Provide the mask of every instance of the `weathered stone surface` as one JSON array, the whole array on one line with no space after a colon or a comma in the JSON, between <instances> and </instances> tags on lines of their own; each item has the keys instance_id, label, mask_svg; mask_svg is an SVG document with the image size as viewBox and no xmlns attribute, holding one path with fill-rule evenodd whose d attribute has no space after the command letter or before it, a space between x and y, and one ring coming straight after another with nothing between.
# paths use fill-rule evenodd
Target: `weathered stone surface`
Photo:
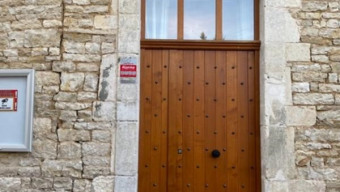
<instances>
[{"instance_id":1,"label":"weathered stone surface","mask_svg":"<svg viewBox=\"0 0 340 192\"><path fill-rule=\"evenodd\" d=\"M135 176L116 176L115 178L114 191L134 192L138 191L137 190L137 177Z\"/></svg>"},{"instance_id":2,"label":"weathered stone surface","mask_svg":"<svg viewBox=\"0 0 340 192\"><path fill-rule=\"evenodd\" d=\"M311 126L315 125L316 121L316 109L314 106L308 107L291 106L287 106L289 107L286 107L286 113L287 117L286 124L289 126Z\"/></svg>"},{"instance_id":3,"label":"weathered stone surface","mask_svg":"<svg viewBox=\"0 0 340 192\"><path fill-rule=\"evenodd\" d=\"M74 159L81 158L81 145L77 143L73 142L63 142L59 145L58 150L58 158L65 159Z\"/></svg>"},{"instance_id":4,"label":"weathered stone surface","mask_svg":"<svg viewBox=\"0 0 340 192\"><path fill-rule=\"evenodd\" d=\"M82 89L83 87L85 75L82 73L62 73L61 78L61 87L60 85L61 90L66 91L77 91Z\"/></svg>"},{"instance_id":5,"label":"weathered stone surface","mask_svg":"<svg viewBox=\"0 0 340 192\"><path fill-rule=\"evenodd\" d=\"M42 189L48 189L52 187L53 185L53 179L51 178L33 178L32 181L32 186L33 188Z\"/></svg>"},{"instance_id":6,"label":"weathered stone surface","mask_svg":"<svg viewBox=\"0 0 340 192\"><path fill-rule=\"evenodd\" d=\"M92 184L93 192L114 192L114 184L115 180L113 176L109 176L105 177L101 176L99 177L97 177L94 179Z\"/></svg>"},{"instance_id":7,"label":"weathered stone surface","mask_svg":"<svg viewBox=\"0 0 340 192\"><path fill-rule=\"evenodd\" d=\"M58 85L60 84L60 80L59 75L58 73L51 72L39 71L35 73L36 85L39 86L45 86Z\"/></svg>"},{"instance_id":8,"label":"weathered stone surface","mask_svg":"<svg viewBox=\"0 0 340 192\"><path fill-rule=\"evenodd\" d=\"M56 189L70 190L72 189L72 185L73 183L71 178L65 177L56 177L54 180L53 187Z\"/></svg>"},{"instance_id":9,"label":"weathered stone surface","mask_svg":"<svg viewBox=\"0 0 340 192\"><path fill-rule=\"evenodd\" d=\"M19 190L20 188L21 183L21 179L20 178L6 177L0 177L0 186L1 190L8 191L12 191Z\"/></svg>"},{"instance_id":10,"label":"weathered stone surface","mask_svg":"<svg viewBox=\"0 0 340 192\"><path fill-rule=\"evenodd\" d=\"M99 78L97 74L89 73L90 74L86 74L85 77L84 87L84 91L97 91Z\"/></svg>"},{"instance_id":11,"label":"weathered stone surface","mask_svg":"<svg viewBox=\"0 0 340 192\"><path fill-rule=\"evenodd\" d=\"M115 120L116 116L115 118L114 112L116 111L116 107L115 103L111 102L95 102L93 106L94 107L93 110L94 112L93 117L95 121L111 121Z\"/></svg>"},{"instance_id":12,"label":"weathered stone surface","mask_svg":"<svg viewBox=\"0 0 340 192\"><path fill-rule=\"evenodd\" d=\"M25 31L25 35L24 46L27 47L59 47L60 45L60 33L56 30L52 29L48 29L46 30L29 30Z\"/></svg>"},{"instance_id":13,"label":"weathered stone surface","mask_svg":"<svg viewBox=\"0 0 340 192\"><path fill-rule=\"evenodd\" d=\"M287 61L310 61L310 44L300 43L288 43L290 44L286 44L286 55Z\"/></svg>"},{"instance_id":14,"label":"weathered stone surface","mask_svg":"<svg viewBox=\"0 0 340 192\"><path fill-rule=\"evenodd\" d=\"M118 27L117 22L117 17L115 16L107 16L97 15L96 17L95 15L94 22L94 27L98 29L106 29L110 30L115 29Z\"/></svg>"},{"instance_id":15,"label":"weathered stone surface","mask_svg":"<svg viewBox=\"0 0 340 192\"><path fill-rule=\"evenodd\" d=\"M293 100L294 104L304 104L308 105L323 104L334 104L334 96L331 94L312 93L295 93L297 94L293 95Z\"/></svg>"},{"instance_id":16,"label":"weathered stone surface","mask_svg":"<svg viewBox=\"0 0 340 192\"><path fill-rule=\"evenodd\" d=\"M82 130L63 129L62 129L58 129L58 137L59 141L89 141L90 139L90 133L88 131Z\"/></svg>"},{"instance_id":17,"label":"weathered stone surface","mask_svg":"<svg viewBox=\"0 0 340 192\"><path fill-rule=\"evenodd\" d=\"M52 176L63 176L80 177L81 175L82 168L82 164L81 160L45 160L42 165L42 170L43 176L47 177Z\"/></svg>"},{"instance_id":18,"label":"weathered stone surface","mask_svg":"<svg viewBox=\"0 0 340 192\"><path fill-rule=\"evenodd\" d=\"M109 156L111 151L111 147L110 144L106 143L88 142L90 143L83 143L82 148L82 152L83 156Z\"/></svg>"},{"instance_id":19,"label":"weathered stone surface","mask_svg":"<svg viewBox=\"0 0 340 192\"><path fill-rule=\"evenodd\" d=\"M73 191L76 192L91 192L91 182L89 180L81 179L76 179L74 182Z\"/></svg>"},{"instance_id":20,"label":"weathered stone surface","mask_svg":"<svg viewBox=\"0 0 340 192\"><path fill-rule=\"evenodd\" d=\"M69 61L64 62L58 61L55 62L54 61L52 67L53 71L58 72L74 72L76 68L76 66L73 62Z\"/></svg>"}]
</instances>

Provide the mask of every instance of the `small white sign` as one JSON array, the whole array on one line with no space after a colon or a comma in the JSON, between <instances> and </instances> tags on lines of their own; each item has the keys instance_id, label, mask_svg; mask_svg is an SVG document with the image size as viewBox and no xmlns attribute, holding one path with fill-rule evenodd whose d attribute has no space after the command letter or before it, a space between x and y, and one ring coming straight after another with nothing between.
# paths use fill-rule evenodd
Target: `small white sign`
<instances>
[{"instance_id":1,"label":"small white sign","mask_svg":"<svg viewBox=\"0 0 340 192\"><path fill-rule=\"evenodd\" d=\"M4 98L0 97L0 110L7 111L12 111L16 110L14 108L14 98Z\"/></svg>"}]
</instances>

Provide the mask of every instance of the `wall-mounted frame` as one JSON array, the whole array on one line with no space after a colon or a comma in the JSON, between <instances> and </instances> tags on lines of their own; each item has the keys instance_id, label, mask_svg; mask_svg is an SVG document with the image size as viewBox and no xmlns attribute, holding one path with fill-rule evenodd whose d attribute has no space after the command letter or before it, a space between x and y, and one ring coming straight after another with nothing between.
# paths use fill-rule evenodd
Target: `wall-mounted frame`
<instances>
[{"instance_id":1,"label":"wall-mounted frame","mask_svg":"<svg viewBox=\"0 0 340 192\"><path fill-rule=\"evenodd\" d=\"M34 70L28 69L17 69L9 70L5 69L0 71L0 152L31 152L32 148L32 133L33 119L34 97Z\"/></svg>"}]
</instances>

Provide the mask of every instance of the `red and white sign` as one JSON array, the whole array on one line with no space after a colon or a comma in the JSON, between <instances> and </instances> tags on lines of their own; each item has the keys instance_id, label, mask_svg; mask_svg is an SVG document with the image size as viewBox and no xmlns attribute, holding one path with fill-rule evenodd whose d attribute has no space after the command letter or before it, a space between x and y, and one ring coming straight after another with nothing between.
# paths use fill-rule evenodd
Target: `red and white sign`
<instances>
[{"instance_id":1,"label":"red and white sign","mask_svg":"<svg viewBox=\"0 0 340 192\"><path fill-rule=\"evenodd\" d=\"M18 92L17 90L16 90L0 90L0 111L17 111Z\"/></svg>"},{"instance_id":2,"label":"red and white sign","mask_svg":"<svg viewBox=\"0 0 340 192\"><path fill-rule=\"evenodd\" d=\"M124 64L120 65L120 77L125 78L136 78L137 76L137 67L136 65L131 63L131 65L129 62L128 64Z\"/></svg>"}]
</instances>

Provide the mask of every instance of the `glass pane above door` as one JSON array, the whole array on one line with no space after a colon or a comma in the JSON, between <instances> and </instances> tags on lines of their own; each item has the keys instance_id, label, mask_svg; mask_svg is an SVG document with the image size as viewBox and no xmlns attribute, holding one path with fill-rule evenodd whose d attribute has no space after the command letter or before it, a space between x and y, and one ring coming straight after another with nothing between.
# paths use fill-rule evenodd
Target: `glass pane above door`
<instances>
[{"instance_id":1,"label":"glass pane above door","mask_svg":"<svg viewBox=\"0 0 340 192\"><path fill-rule=\"evenodd\" d=\"M212 0L184 0L184 39L201 40L214 40L216 36L216 1Z\"/></svg>"},{"instance_id":2,"label":"glass pane above door","mask_svg":"<svg viewBox=\"0 0 340 192\"><path fill-rule=\"evenodd\" d=\"M146 39L177 39L177 0L146 0L146 22L145 20L146 26L145 33Z\"/></svg>"},{"instance_id":3,"label":"glass pane above door","mask_svg":"<svg viewBox=\"0 0 340 192\"><path fill-rule=\"evenodd\" d=\"M223 0L223 40L254 40L254 0Z\"/></svg>"}]
</instances>

